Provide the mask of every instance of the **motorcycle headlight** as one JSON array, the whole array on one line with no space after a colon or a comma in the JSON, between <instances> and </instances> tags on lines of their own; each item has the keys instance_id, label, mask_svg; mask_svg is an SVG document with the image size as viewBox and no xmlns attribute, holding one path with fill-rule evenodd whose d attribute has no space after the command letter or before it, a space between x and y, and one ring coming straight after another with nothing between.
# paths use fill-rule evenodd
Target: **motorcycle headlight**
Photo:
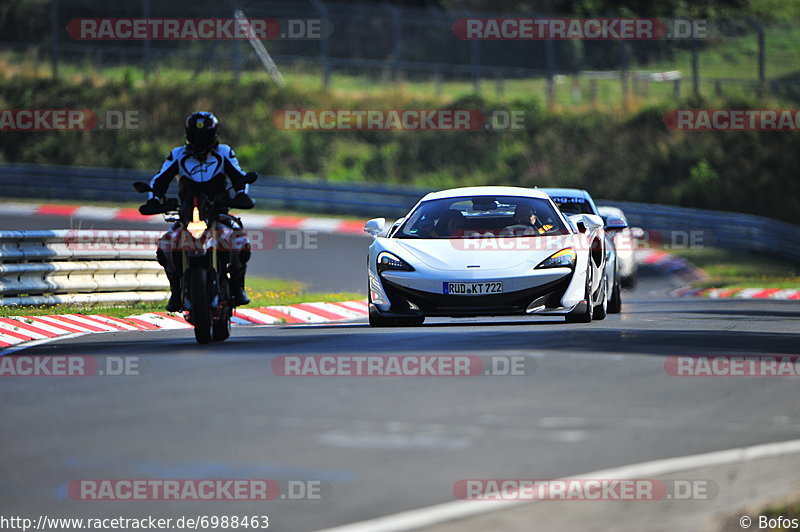
<instances>
[{"instance_id":1,"label":"motorcycle headlight","mask_svg":"<svg viewBox=\"0 0 800 532\"><path fill-rule=\"evenodd\" d=\"M565 267L573 268L576 261L576 253L574 249L568 248L555 253L541 263L535 268L539 269Z\"/></svg>"},{"instance_id":2,"label":"motorcycle headlight","mask_svg":"<svg viewBox=\"0 0 800 532\"><path fill-rule=\"evenodd\" d=\"M191 234L194 239L200 239L206 231L207 227L207 223L199 218L199 209L196 207L194 207L193 212L193 218L191 222L186 225L187 231Z\"/></svg>"},{"instance_id":3,"label":"motorcycle headlight","mask_svg":"<svg viewBox=\"0 0 800 532\"><path fill-rule=\"evenodd\" d=\"M377 258L377 268L379 272L390 270L397 271L414 271L414 268L412 267L404 261L393 254L388 252L381 252Z\"/></svg>"}]
</instances>

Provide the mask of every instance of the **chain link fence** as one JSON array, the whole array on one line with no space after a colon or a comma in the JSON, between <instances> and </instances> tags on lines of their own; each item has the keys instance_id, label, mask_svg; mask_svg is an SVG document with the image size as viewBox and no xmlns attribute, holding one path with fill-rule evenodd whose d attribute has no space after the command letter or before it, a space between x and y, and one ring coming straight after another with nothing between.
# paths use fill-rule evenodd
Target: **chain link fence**
<instances>
[{"instance_id":1,"label":"chain link fence","mask_svg":"<svg viewBox=\"0 0 800 532\"><path fill-rule=\"evenodd\" d=\"M248 17L288 20L323 20L333 30L324 38L276 38L264 42L280 68L317 76L321 86L329 86L336 75L352 75L387 84L402 81L427 81L435 92L441 92L443 84L456 81L470 83L477 93L488 82L501 95L512 80L540 80L549 103L594 103L599 97L623 102L658 95L677 98L694 93L722 95L769 91L796 98L800 81L791 68L791 55L797 48L800 35L789 23L764 25L754 20L702 21L708 33L699 39L617 40L463 40L454 35L454 25L458 19L499 17L503 14L465 11L449 12L433 7L422 8L382 3L358 3L311 0L258 2L254 0L218 2L179 0L163 3L150 0L109 4L96 0L51 0L47 2L18 2L15 8L0 8L0 22L4 30L1 47L24 54L28 61L49 64L56 75L68 65L88 72L120 67L134 67L149 75L181 68L196 76L202 73L238 76L261 70L261 64L245 40L79 40L66 29L71 21L93 18L231 18L238 8ZM736 52L736 68L732 68L727 54ZM532 13L516 13L504 16L531 17Z\"/></svg>"}]
</instances>

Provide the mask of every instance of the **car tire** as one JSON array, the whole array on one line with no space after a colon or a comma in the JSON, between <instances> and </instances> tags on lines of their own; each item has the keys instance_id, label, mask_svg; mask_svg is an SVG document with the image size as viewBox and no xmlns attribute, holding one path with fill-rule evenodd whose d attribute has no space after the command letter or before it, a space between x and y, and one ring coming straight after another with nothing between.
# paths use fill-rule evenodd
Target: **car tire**
<instances>
[{"instance_id":1,"label":"car tire","mask_svg":"<svg viewBox=\"0 0 800 532\"><path fill-rule=\"evenodd\" d=\"M607 291L608 289L607 285L608 283L607 278L604 278L603 294L601 298L601 303L595 306L593 310L593 314L592 319L596 321L602 320L606 318L608 311L608 304L609 304Z\"/></svg>"},{"instance_id":2,"label":"car tire","mask_svg":"<svg viewBox=\"0 0 800 532\"><path fill-rule=\"evenodd\" d=\"M590 323L593 318L593 312L594 308L592 304L591 293L591 275L592 267L590 263L585 289L586 308L583 312L576 314L569 314L565 316L566 323Z\"/></svg>"},{"instance_id":3,"label":"car tire","mask_svg":"<svg viewBox=\"0 0 800 532\"><path fill-rule=\"evenodd\" d=\"M388 318L381 315L374 306L370 305L368 317L370 326L373 327L390 327L396 325L396 318Z\"/></svg>"},{"instance_id":4,"label":"car tire","mask_svg":"<svg viewBox=\"0 0 800 532\"><path fill-rule=\"evenodd\" d=\"M622 307L621 294L621 289L620 282L618 279L614 284L612 291L611 297L608 303L608 313L616 314L621 312Z\"/></svg>"},{"instance_id":5,"label":"car tire","mask_svg":"<svg viewBox=\"0 0 800 532\"><path fill-rule=\"evenodd\" d=\"M637 272L634 271L631 275L622 278L621 287L632 290L636 287L638 279L637 278Z\"/></svg>"}]
</instances>

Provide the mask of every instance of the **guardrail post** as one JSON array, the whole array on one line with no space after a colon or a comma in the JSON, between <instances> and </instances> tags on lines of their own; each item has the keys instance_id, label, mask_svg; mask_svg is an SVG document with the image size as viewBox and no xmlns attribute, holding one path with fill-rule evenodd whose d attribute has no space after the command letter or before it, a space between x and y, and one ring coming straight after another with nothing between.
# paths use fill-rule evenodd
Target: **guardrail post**
<instances>
[{"instance_id":1,"label":"guardrail post","mask_svg":"<svg viewBox=\"0 0 800 532\"><path fill-rule=\"evenodd\" d=\"M328 34L320 42L319 59L322 72L322 84L324 89L328 89L330 85L332 70L332 66L329 59L330 53L330 39ZM328 7L320 0L310 0L318 12L323 23L331 24Z\"/></svg>"},{"instance_id":2,"label":"guardrail post","mask_svg":"<svg viewBox=\"0 0 800 532\"><path fill-rule=\"evenodd\" d=\"M473 91L476 95L480 93L481 70L480 59L480 39L471 39L468 44L470 59L470 74L473 87ZM464 18L468 19L472 17L472 13L468 9L463 9L462 14Z\"/></svg>"},{"instance_id":3,"label":"guardrail post","mask_svg":"<svg viewBox=\"0 0 800 532\"><path fill-rule=\"evenodd\" d=\"M504 95L504 79L501 73L497 70L495 71L496 93L498 98L502 98Z\"/></svg>"},{"instance_id":4,"label":"guardrail post","mask_svg":"<svg viewBox=\"0 0 800 532\"><path fill-rule=\"evenodd\" d=\"M555 95L555 90L554 81L556 69L555 46L553 40L545 40L546 56L547 81L546 96L546 104L548 109L552 109L554 105Z\"/></svg>"},{"instance_id":5,"label":"guardrail post","mask_svg":"<svg viewBox=\"0 0 800 532\"><path fill-rule=\"evenodd\" d=\"M758 61L759 95L762 95L766 87L765 62L765 31L763 27L760 23L753 19L748 18L746 21L758 34Z\"/></svg>"},{"instance_id":6,"label":"guardrail post","mask_svg":"<svg viewBox=\"0 0 800 532\"><path fill-rule=\"evenodd\" d=\"M145 80L149 77L150 69L150 51L151 39L143 39L143 72ZM151 14L151 9L150 0L142 0L142 16L146 19L150 18Z\"/></svg>"},{"instance_id":7,"label":"guardrail post","mask_svg":"<svg viewBox=\"0 0 800 532\"><path fill-rule=\"evenodd\" d=\"M627 110L629 106L628 65L628 51L626 42L621 40L620 43L620 77L622 97L622 106L624 110Z\"/></svg>"},{"instance_id":8,"label":"guardrail post","mask_svg":"<svg viewBox=\"0 0 800 532\"><path fill-rule=\"evenodd\" d=\"M692 78L692 86L693 96L697 99L700 95L700 84L699 61L699 50L698 43L696 38L691 38L691 56Z\"/></svg>"},{"instance_id":9,"label":"guardrail post","mask_svg":"<svg viewBox=\"0 0 800 532\"><path fill-rule=\"evenodd\" d=\"M60 50L59 47L59 0L51 0L51 62L52 75L54 78L58 77L58 67Z\"/></svg>"},{"instance_id":10,"label":"guardrail post","mask_svg":"<svg viewBox=\"0 0 800 532\"><path fill-rule=\"evenodd\" d=\"M400 78L399 73L402 63L402 55L403 51L402 42L402 20L399 8L390 4L386 4L385 9L389 12L392 23L392 38L393 42L392 51L392 79L397 80Z\"/></svg>"}]
</instances>

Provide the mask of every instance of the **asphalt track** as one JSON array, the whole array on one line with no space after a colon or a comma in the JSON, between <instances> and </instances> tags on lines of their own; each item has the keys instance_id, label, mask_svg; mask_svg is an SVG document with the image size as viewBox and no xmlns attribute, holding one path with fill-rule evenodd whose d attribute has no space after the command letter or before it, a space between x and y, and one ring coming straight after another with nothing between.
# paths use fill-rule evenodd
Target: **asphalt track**
<instances>
[{"instance_id":1,"label":"asphalt track","mask_svg":"<svg viewBox=\"0 0 800 532\"><path fill-rule=\"evenodd\" d=\"M67 378L2 378L2 474L0 478L0 514L82 517L96 516L269 515L272 530L315 530L451 501L456 480L471 478L553 478L645 461L800 438L797 380L790 377L673 377L663 369L671 355L800 355L800 309L795 302L669 298L672 281L646 269L636 292L624 292L624 313L587 325L566 325L562 319L544 318L429 320L422 328L372 329L366 324L238 328L224 345L197 346L190 331L112 333L68 339L24 350L17 355L137 356L143 368L140 376ZM65 490L70 480L94 478L226 478L313 479L328 482L324 500L252 502L88 502L69 499ZM461 355L526 357L526 376L428 377L285 377L274 374L269 363L279 355ZM310 261L297 251L266 260L254 259L254 270L294 278L310 275L323 290L358 290L363 281L365 238L322 235ZM54 220L24 220L25 228L56 228ZM545 522L529 529L549 530Z\"/></svg>"}]
</instances>

